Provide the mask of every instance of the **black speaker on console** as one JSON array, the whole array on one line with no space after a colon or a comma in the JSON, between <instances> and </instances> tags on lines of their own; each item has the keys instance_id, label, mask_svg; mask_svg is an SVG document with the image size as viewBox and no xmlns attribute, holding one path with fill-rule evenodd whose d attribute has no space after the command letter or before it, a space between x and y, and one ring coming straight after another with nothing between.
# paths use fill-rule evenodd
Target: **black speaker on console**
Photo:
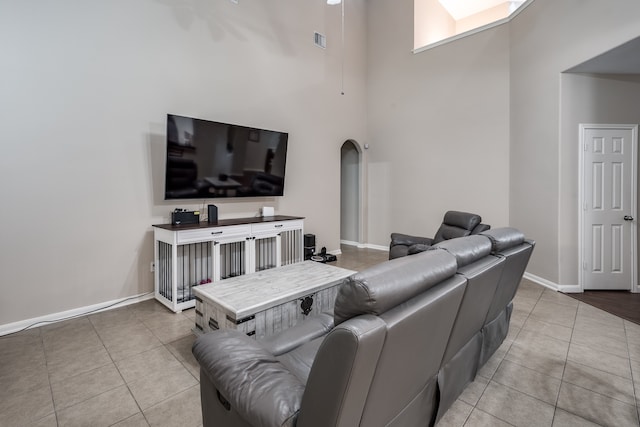
<instances>
[{"instance_id":1,"label":"black speaker on console","mask_svg":"<svg viewBox=\"0 0 640 427\"><path fill-rule=\"evenodd\" d=\"M313 256L315 252L315 235L313 234L305 234L304 237L304 259L307 260L311 259L311 256Z\"/></svg>"},{"instance_id":2,"label":"black speaker on console","mask_svg":"<svg viewBox=\"0 0 640 427\"><path fill-rule=\"evenodd\" d=\"M218 219L218 210L216 205L208 205L208 222L211 223L217 223Z\"/></svg>"}]
</instances>

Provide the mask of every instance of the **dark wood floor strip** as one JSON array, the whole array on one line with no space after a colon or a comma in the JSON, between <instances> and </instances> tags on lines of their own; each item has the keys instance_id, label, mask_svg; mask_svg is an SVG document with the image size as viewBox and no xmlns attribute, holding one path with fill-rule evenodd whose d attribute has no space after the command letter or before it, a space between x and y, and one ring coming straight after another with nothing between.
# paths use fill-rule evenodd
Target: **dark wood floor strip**
<instances>
[{"instance_id":1,"label":"dark wood floor strip","mask_svg":"<svg viewBox=\"0 0 640 427\"><path fill-rule=\"evenodd\" d=\"M585 291L582 293L570 293L566 295L588 304L640 325L640 293L632 293L628 291L597 291Z\"/></svg>"}]
</instances>

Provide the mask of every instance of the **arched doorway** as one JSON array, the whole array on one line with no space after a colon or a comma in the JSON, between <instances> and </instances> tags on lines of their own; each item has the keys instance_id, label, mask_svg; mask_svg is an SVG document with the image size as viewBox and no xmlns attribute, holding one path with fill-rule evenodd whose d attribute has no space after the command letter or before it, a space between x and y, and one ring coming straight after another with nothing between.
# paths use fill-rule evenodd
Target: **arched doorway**
<instances>
[{"instance_id":1,"label":"arched doorway","mask_svg":"<svg viewBox=\"0 0 640 427\"><path fill-rule=\"evenodd\" d=\"M342 244L355 245L360 246L362 238L361 233L361 180L362 154L360 148L356 142L352 140L346 140L341 147L341 201L340 240Z\"/></svg>"}]
</instances>

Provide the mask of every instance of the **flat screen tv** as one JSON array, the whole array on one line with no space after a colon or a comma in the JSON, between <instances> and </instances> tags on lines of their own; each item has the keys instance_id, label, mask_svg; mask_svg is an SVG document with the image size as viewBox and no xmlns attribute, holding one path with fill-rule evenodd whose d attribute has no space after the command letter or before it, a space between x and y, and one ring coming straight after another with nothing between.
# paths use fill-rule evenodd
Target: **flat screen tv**
<instances>
[{"instance_id":1,"label":"flat screen tv","mask_svg":"<svg viewBox=\"0 0 640 427\"><path fill-rule=\"evenodd\" d=\"M270 197L283 195L288 133L242 126L168 114L167 127L165 199L186 199L240 197Z\"/></svg>"}]
</instances>

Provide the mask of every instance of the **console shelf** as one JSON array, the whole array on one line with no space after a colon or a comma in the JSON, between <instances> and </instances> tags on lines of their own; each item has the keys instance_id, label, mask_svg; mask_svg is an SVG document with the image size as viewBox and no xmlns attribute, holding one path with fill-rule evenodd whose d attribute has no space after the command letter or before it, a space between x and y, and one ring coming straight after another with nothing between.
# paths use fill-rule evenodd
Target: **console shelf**
<instances>
[{"instance_id":1,"label":"console shelf","mask_svg":"<svg viewBox=\"0 0 640 427\"><path fill-rule=\"evenodd\" d=\"M199 285L303 261L303 217L272 216L221 220L214 223L205 223L181 225L161 224L154 226L155 278L155 298L174 312L178 312L195 306L195 302L193 288Z\"/></svg>"}]
</instances>

